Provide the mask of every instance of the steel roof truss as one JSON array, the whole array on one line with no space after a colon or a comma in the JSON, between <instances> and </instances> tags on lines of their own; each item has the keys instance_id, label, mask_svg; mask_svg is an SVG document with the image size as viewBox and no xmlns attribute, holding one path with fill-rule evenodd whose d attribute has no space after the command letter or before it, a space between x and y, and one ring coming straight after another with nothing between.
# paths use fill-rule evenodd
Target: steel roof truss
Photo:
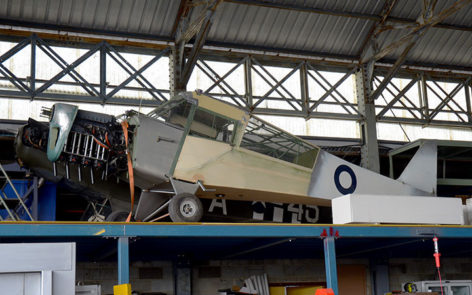
<instances>
[{"instance_id":1,"label":"steel roof truss","mask_svg":"<svg viewBox=\"0 0 472 295\"><path fill-rule=\"evenodd\" d=\"M91 86L89 82L78 73L75 69L76 68L95 53L98 52L103 43L102 42L95 45L94 47L74 61L72 64L69 64L47 44L41 39L37 37L37 46L63 70L60 72L40 87L33 93L33 97L38 93L44 92L46 90L56 82L65 76L68 75L78 83L88 93L92 96L100 96L99 92L93 87Z\"/></svg>"},{"instance_id":2,"label":"steel roof truss","mask_svg":"<svg viewBox=\"0 0 472 295\"><path fill-rule=\"evenodd\" d=\"M186 0L181 2L174 27L176 27L175 36L175 74L176 83L175 88L181 90L185 89L189 79L197 62L199 54L204 44L212 23L212 19L216 8L222 0L213 0L199 1L192 2L192 0ZM197 17L190 23L191 16L195 6L203 5L205 6ZM185 45L193 38L195 39L189 54L185 57Z\"/></svg>"},{"instance_id":3,"label":"steel roof truss","mask_svg":"<svg viewBox=\"0 0 472 295\"><path fill-rule=\"evenodd\" d=\"M394 97L377 115L378 119L382 118L388 110L392 110L392 106L396 103L398 102L403 105L403 109L409 111L415 118L419 119L419 117L403 102L402 102L401 98L403 98L408 101L411 105L413 109L421 113L421 109L420 109L405 95L410 89L417 81L417 79L412 79L407 86L406 86L401 90L399 90L394 84L390 84L398 91L398 94L396 94L387 87L386 86L386 90L390 92ZM375 76L375 80L380 81L377 76L376 78ZM380 95L383 97L383 94Z\"/></svg>"},{"instance_id":4,"label":"steel roof truss","mask_svg":"<svg viewBox=\"0 0 472 295\"><path fill-rule=\"evenodd\" d=\"M345 100L343 101L347 101L336 89L349 77L351 77L353 73L357 70L357 68L353 68L348 72L340 79L333 85L330 86L330 89L326 90L325 88L313 75L309 74L319 85L324 88L326 92L310 107L309 111L311 112L315 109L322 103L323 103L328 96L331 96L337 102L342 105L342 103L331 93L335 92ZM310 68L320 76L322 76L319 72L312 67ZM345 110L349 113L353 114L346 108ZM354 107L352 108L357 111Z\"/></svg>"},{"instance_id":5,"label":"steel roof truss","mask_svg":"<svg viewBox=\"0 0 472 295\"><path fill-rule=\"evenodd\" d=\"M281 79L279 80L272 75L264 66L259 63L256 59L252 58L253 62L254 63L261 68L264 73L276 83L274 84L271 82L260 72L253 65L252 69L272 88L264 94L261 99L259 99L254 105L253 103L253 108L255 108L266 98L273 92L276 91L295 111L301 111L291 102L293 101L297 103L300 108L302 108L302 103L298 100L295 97L291 92L284 87L283 83L289 78L297 71L301 68L302 63L299 64ZM281 88L293 100L290 100L277 89Z\"/></svg>"},{"instance_id":6,"label":"steel roof truss","mask_svg":"<svg viewBox=\"0 0 472 295\"><path fill-rule=\"evenodd\" d=\"M444 91L434 80L433 82L437 88L438 87L442 92L446 94L446 98L443 98L429 85L426 86L441 100L441 103L431 112L430 116L430 120L434 119L445 106L447 106L459 119L461 121L465 122L465 120L461 117L457 111L453 109L449 103L451 102L455 104L459 109L461 113L466 114L467 112L454 100L453 99L456 94L460 91L462 87L466 87L464 83L460 83L456 85L456 86L449 94ZM466 80L466 84L470 82L471 78L470 77Z\"/></svg>"},{"instance_id":7,"label":"steel roof truss","mask_svg":"<svg viewBox=\"0 0 472 295\"><path fill-rule=\"evenodd\" d=\"M13 86L4 86L3 88L13 87L18 91L2 90L1 96L32 99L36 98L43 99L69 100L86 101L103 103L107 101L120 90L124 89L138 91L148 91L156 100L161 102L167 100L163 93L168 90L159 90L141 74L161 57L167 53L167 49L162 51L151 59L152 60L138 70L137 70L120 54L111 46L104 41L100 42L96 44L73 62L69 64L57 51L43 40L34 34L19 42L12 48L0 56L0 72L3 76L0 80L8 80ZM5 66L3 63L28 46L31 46L30 77L19 77ZM36 48L38 48L56 64L62 70L50 79L36 79L36 72L37 61L36 57ZM96 52L100 54L100 84L95 84L91 83L77 71L77 67L93 56ZM107 53L122 68L129 74L129 77L123 82L118 85L109 85L106 81L106 59ZM54 85L79 86L84 89L89 98L87 100L85 95L77 94L66 94L56 95L53 90L48 90ZM136 80L142 88L125 86L132 80ZM73 81L61 81L61 79L67 75L71 77ZM122 99L123 105L136 100ZM106 95L106 88L114 88L111 92ZM36 89L36 82L43 84ZM119 101L112 99L114 104L119 103ZM145 105L150 105L146 101Z\"/></svg>"},{"instance_id":8,"label":"steel roof truss","mask_svg":"<svg viewBox=\"0 0 472 295\"><path fill-rule=\"evenodd\" d=\"M425 0L423 3L422 12L417 21L418 24L414 27L401 27L402 29L409 28L410 32L382 48L378 46L378 38L381 33L387 30L396 29L396 27L386 23L389 15L395 4L396 0L391 0L385 2L382 12L382 18L372 27L370 32L365 41L360 54L359 62L365 66L365 73L367 80L366 91L367 102L371 103L380 96L392 79L397 73L405 61L411 49L415 46L417 41L423 37L427 30L453 14L468 4L472 0L459 0L434 16L433 13L437 0ZM403 48L402 52L393 65L388 71L383 80L377 87L375 91L372 91L372 85L374 81L374 63L400 48Z\"/></svg>"},{"instance_id":9,"label":"steel roof truss","mask_svg":"<svg viewBox=\"0 0 472 295\"><path fill-rule=\"evenodd\" d=\"M205 94L209 94L211 90L217 86L231 98L237 105L241 106L245 105L247 108L247 103L243 98L242 100L242 95L240 95L224 80L229 76L238 68L245 62L246 58L244 58L234 65L231 69L221 76L204 61L205 60L200 59L197 63L197 67L203 71L213 82L211 86L204 91ZM242 104L235 98L241 99L243 103ZM233 93L229 93L226 88L227 88ZM202 65L205 67L203 69Z\"/></svg>"},{"instance_id":10,"label":"steel roof truss","mask_svg":"<svg viewBox=\"0 0 472 295\"><path fill-rule=\"evenodd\" d=\"M221 97L227 97L231 99L234 103L241 107L243 107L243 105L239 102L237 98L241 98L243 96L236 93L233 88L232 88L225 82L222 84L226 86L231 90L229 91L233 91L233 94L231 93L225 88L220 85L219 87L225 94L226 95L216 94L217 95ZM211 80L215 83L217 82L217 78L213 77L209 68L204 68L201 64L197 63L196 65L198 69L199 69ZM212 95L212 93L208 92L203 92L208 95Z\"/></svg>"},{"instance_id":11,"label":"steel roof truss","mask_svg":"<svg viewBox=\"0 0 472 295\"><path fill-rule=\"evenodd\" d=\"M135 68L113 47L107 43L105 43L105 51L121 68L127 72L130 76L125 84L122 83L113 90L111 96L110 93L104 98L105 102L108 99L134 79L145 89L157 100L166 101L167 99L162 93L153 86L142 74L143 72L168 52L168 48L163 50L150 61L139 70ZM157 94L161 97L159 98L155 95Z\"/></svg>"},{"instance_id":12,"label":"steel roof truss","mask_svg":"<svg viewBox=\"0 0 472 295\"><path fill-rule=\"evenodd\" d=\"M339 99L335 97L332 93L333 92L339 96L341 100L342 100L349 105L350 105L354 112L360 115L360 113L357 108L353 107L349 102L337 89L338 86L341 85L343 81L337 86L335 85L343 79L344 78L348 78L345 76L334 85L331 84L319 71L315 69L312 65L308 64L310 70L311 70L317 74L326 85L328 85L329 89L324 86L315 76L308 71L307 70L307 74L327 92L331 93L328 95L324 95L321 97L326 96L326 97L322 99L325 100L327 96L331 96L336 102L340 103ZM340 105L345 109L348 114L353 114L353 112L348 109L343 104ZM354 68L353 70L352 68L352 73L356 71L357 69L358 68ZM330 91L330 89L334 89L331 92Z\"/></svg>"}]
</instances>

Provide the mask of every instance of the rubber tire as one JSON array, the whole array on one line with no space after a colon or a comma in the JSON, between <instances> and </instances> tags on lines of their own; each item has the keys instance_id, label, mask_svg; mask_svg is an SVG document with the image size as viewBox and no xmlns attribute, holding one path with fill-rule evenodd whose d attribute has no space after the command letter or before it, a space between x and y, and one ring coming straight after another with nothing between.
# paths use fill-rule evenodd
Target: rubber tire
<instances>
[{"instance_id":1,"label":"rubber tire","mask_svg":"<svg viewBox=\"0 0 472 295\"><path fill-rule=\"evenodd\" d=\"M200 221L203 215L203 206L199 198L192 194L188 193L183 193L173 196L170 202L168 209L170 217L173 222L196 222ZM187 202L189 201L193 203L195 207L195 214L192 216L185 216L181 213L180 208L183 202Z\"/></svg>"},{"instance_id":2,"label":"rubber tire","mask_svg":"<svg viewBox=\"0 0 472 295\"><path fill-rule=\"evenodd\" d=\"M105 221L110 222L125 222L129 214L129 212L123 211L114 211L108 215L105 220Z\"/></svg>"}]
</instances>

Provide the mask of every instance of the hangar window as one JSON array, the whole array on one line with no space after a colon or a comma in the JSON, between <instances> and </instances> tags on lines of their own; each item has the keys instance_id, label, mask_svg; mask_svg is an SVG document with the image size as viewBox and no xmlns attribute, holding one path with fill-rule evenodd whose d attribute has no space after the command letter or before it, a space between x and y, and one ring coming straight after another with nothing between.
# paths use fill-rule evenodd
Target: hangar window
<instances>
[{"instance_id":1,"label":"hangar window","mask_svg":"<svg viewBox=\"0 0 472 295\"><path fill-rule=\"evenodd\" d=\"M319 148L316 147L300 139L257 118L251 116L242 139L240 146L247 149L276 158L282 160L303 166L309 168L313 167Z\"/></svg>"}]
</instances>

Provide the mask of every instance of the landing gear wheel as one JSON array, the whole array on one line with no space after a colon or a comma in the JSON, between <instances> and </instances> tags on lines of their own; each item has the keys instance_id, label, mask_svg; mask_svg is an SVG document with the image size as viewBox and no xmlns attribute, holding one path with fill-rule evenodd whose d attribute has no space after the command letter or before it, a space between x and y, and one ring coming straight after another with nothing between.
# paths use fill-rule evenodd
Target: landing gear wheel
<instances>
[{"instance_id":1,"label":"landing gear wheel","mask_svg":"<svg viewBox=\"0 0 472 295\"><path fill-rule=\"evenodd\" d=\"M196 222L200 221L203 215L203 207L201 202L199 198L192 194L188 193L183 193L175 195L173 198L172 196L169 206L169 213L170 217L173 222Z\"/></svg>"},{"instance_id":2,"label":"landing gear wheel","mask_svg":"<svg viewBox=\"0 0 472 295\"><path fill-rule=\"evenodd\" d=\"M114 211L108 215L105 220L105 221L110 222L125 222L129 214L129 212L123 211Z\"/></svg>"}]
</instances>

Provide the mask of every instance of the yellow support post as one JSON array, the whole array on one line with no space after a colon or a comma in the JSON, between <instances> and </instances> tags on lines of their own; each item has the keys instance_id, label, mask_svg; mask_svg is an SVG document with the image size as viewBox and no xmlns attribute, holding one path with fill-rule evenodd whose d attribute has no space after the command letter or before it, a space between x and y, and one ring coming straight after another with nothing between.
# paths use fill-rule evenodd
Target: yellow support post
<instances>
[{"instance_id":1,"label":"yellow support post","mask_svg":"<svg viewBox=\"0 0 472 295\"><path fill-rule=\"evenodd\" d=\"M119 285L114 285L113 289L114 293L114 295L131 295L131 284L121 284Z\"/></svg>"}]
</instances>

